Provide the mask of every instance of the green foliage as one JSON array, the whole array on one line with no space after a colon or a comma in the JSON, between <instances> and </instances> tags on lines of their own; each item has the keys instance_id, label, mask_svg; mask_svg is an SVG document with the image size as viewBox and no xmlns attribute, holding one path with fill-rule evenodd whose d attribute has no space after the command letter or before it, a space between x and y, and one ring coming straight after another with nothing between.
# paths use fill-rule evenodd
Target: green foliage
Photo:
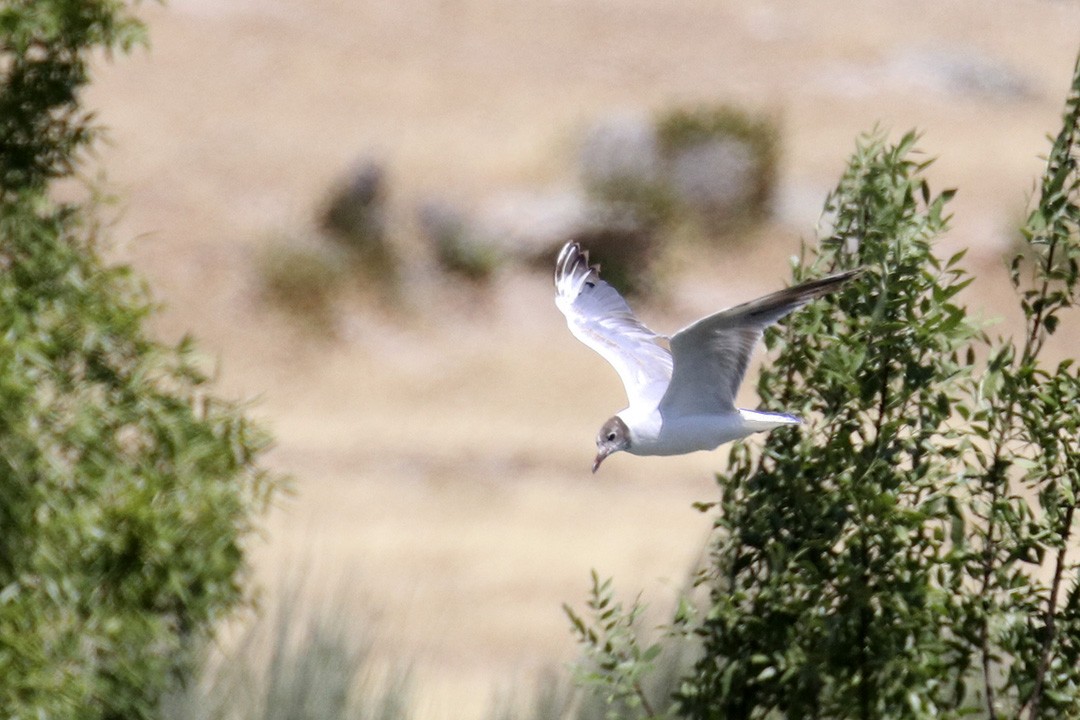
<instances>
[{"instance_id":1,"label":"green foliage","mask_svg":"<svg viewBox=\"0 0 1080 720\"><path fill-rule=\"evenodd\" d=\"M143 39L143 28L127 11L127 4L121 0L6 0L0 11L0 177L0 197L24 189L42 189L49 179L71 174L78 151L92 140L91 115L79 106L78 92L88 81L87 65L90 48L127 49Z\"/></svg>"},{"instance_id":2,"label":"green foliage","mask_svg":"<svg viewBox=\"0 0 1080 720\"><path fill-rule=\"evenodd\" d=\"M51 717L104 716L150 717L157 697L183 665L185 642L215 621L240 599L241 537L249 531L251 507L261 505L268 486L254 461L267 441L233 407L206 394L206 380L193 365L189 342L173 350L156 345L139 331L147 310L124 269L105 269L96 254L83 244L74 215L62 210L46 216L22 206L0 206L0 233L5 271L0 278L0 424L0 703L15 717L44 712Z\"/></svg>"},{"instance_id":3,"label":"green foliage","mask_svg":"<svg viewBox=\"0 0 1080 720\"><path fill-rule=\"evenodd\" d=\"M127 268L106 266L99 254L92 207L58 204L47 197L47 180L73 172L76 151L91 137L86 115L78 106L77 91L85 81L86 55L95 47L126 47L140 30L122 2L8 2L0 12L0 167L0 490L0 709L10 718L148 718L156 715L159 698L187 669L191 644L242 599L243 540L274 484L256 462L268 440L235 406L213 397L195 364L189 340L172 349L153 341L141 328L151 309Z\"/></svg>"},{"instance_id":4,"label":"green foliage","mask_svg":"<svg viewBox=\"0 0 1080 720\"><path fill-rule=\"evenodd\" d=\"M586 659L578 668L581 681L603 689L605 702L609 709L607 718L624 717L631 714L640 714L648 718L660 717L643 684L643 680L653 669L662 649L661 643L654 643L643 648L640 639L639 619L645 608L636 600L627 611L614 597L611 578L601 581L593 570L591 595L588 604L592 620L589 624L566 604L563 608L571 622L578 639L586 648Z\"/></svg>"},{"instance_id":5,"label":"green foliage","mask_svg":"<svg viewBox=\"0 0 1080 720\"><path fill-rule=\"evenodd\" d=\"M584 649L584 656L574 667L576 682L590 692L580 697L566 693L550 683L541 687L540 698L562 699L562 703L536 703L537 710L527 717L543 718L554 717L594 720L620 718L671 718L677 716L677 695L684 682L683 678L700 653L696 643L686 643L680 629L696 611L693 604L684 597L680 602L675 625L649 632L642 627L646 609L638 597L628 608L616 599L611 578L601 581L593 570L587 617L580 615L566 604L564 610L571 622L574 634ZM563 708L557 715L551 707Z\"/></svg>"},{"instance_id":6,"label":"green foliage","mask_svg":"<svg viewBox=\"0 0 1080 720\"><path fill-rule=\"evenodd\" d=\"M1057 330L1062 312L1077 305L1080 239L1080 61L1078 57L1061 130L1053 142L1041 182L1039 200L1022 231L1031 248L1014 259L1010 275L1025 317L1025 334L1021 343L1001 338L991 345L987 370L980 382L971 388L971 427L975 438L966 467L972 491L973 543L964 568L979 588L966 607L971 618L969 640L977 649L986 686L987 706L1017 715L1026 710L1028 718L1076 716L1080 711L1080 584L1073 531L1076 499L1080 492L1080 418L1076 403L1080 395L1080 376L1072 359L1049 368L1040 357L1046 338ZM1030 280L1021 281L1026 262Z\"/></svg>"},{"instance_id":7,"label":"green foliage","mask_svg":"<svg viewBox=\"0 0 1080 720\"><path fill-rule=\"evenodd\" d=\"M889 147L880 135L865 136L826 208L832 226L830 237L795 268L796 280L862 266L865 273L831 299L810 305L766 337L777 358L760 376L763 403L804 416L805 428L774 432L759 456L746 443L733 448L728 475L719 478L722 495L710 576L713 608L702 630L710 663L701 665L682 702L693 717L755 718L763 707L794 717L929 717L963 704L964 663L958 668L948 624L962 579L953 568L953 527L964 520L952 493L960 435L950 422L960 382L970 370L964 350L979 333L953 299L968 282L955 257L944 263L933 255L930 241L945 228L944 207L952 193L933 195L919 174L926 164L911 159L914 134Z\"/></svg>"},{"instance_id":8,"label":"green foliage","mask_svg":"<svg viewBox=\"0 0 1080 720\"><path fill-rule=\"evenodd\" d=\"M794 263L794 281L858 267L865 271L844 289L799 311L765 335L775 358L761 372L758 389L765 407L802 415L803 426L773 430L757 453L752 442L735 444L719 486L715 532L709 561L697 581L710 592L709 606L699 617L683 614L675 621L703 652L678 694L679 713L692 718L1052 718L1080 716L1080 587L1074 526L1080 483L1080 377L1071 359L1049 367L1040 356L1046 339L1066 320L1063 312L1077 304L1080 248L1080 65L1078 61L1061 131L1051 149L1037 204L1023 232L1033 248L1012 263L1012 276L1027 323L1023 339L991 339L956 300L971 278L961 267L963 252L944 260L934 254L933 241L946 229L951 191L934 194L921 175L928 162L918 159L913 133L892 145L878 132L864 137L826 207L826 235ZM575 631L601 649L605 633L636 616L617 607ZM604 683L624 688L628 671L617 663L603 669Z\"/></svg>"}]
</instances>

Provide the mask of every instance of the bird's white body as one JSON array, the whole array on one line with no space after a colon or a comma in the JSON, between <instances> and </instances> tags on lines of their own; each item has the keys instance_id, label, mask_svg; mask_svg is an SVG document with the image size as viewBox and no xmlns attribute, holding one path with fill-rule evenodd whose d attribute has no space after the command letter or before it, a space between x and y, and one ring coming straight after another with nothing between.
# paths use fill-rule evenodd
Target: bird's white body
<instances>
[{"instance_id":1,"label":"bird's white body","mask_svg":"<svg viewBox=\"0 0 1080 720\"><path fill-rule=\"evenodd\" d=\"M619 372L630 404L604 424L597 439L598 452L593 470L612 452L624 451L637 455L675 455L713 449L727 442L785 425L798 424L798 419L787 415L740 409L733 404L751 355L765 328L800 306L833 291L859 272L855 270L803 283L714 314L694 322L668 338L656 334L640 322L618 292L599 277L598 267L589 266L587 253L572 241L564 246L555 265L556 304L566 317L569 329L580 340L604 357Z\"/></svg>"},{"instance_id":2,"label":"bird's white body","mask_svg":"<svg viewBox=\"0 0 1080 720\"><path fill-rule=\"evenodd\" d=\"M730 412L681 416L665 419L659 409L655 408L648 412L635 412L630 408L617 413L630 430L631 441L626 451L634 455L649 456L666 456L713 450L725 443L740 439L757 432L767 431L784 425L799 424L799 419L786 415L761 412L737 408Z\"/></svg>"}]
</instances>

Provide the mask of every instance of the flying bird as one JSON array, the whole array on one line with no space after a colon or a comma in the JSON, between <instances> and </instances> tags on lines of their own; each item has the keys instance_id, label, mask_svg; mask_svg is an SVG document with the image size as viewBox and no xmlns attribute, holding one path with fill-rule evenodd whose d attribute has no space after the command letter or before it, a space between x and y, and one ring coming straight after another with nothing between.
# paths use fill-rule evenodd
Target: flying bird
<instances>
[{"instance_id":1,"label":"flying bird","mask_svg":"<svg viewBox=\"0 0 1080 720\"><path fill-rule=\"evenodd\" d=\"M556 305L566 317L570 332L614 366L624 385L629 405L604 423L596 438L597 453L592 468L594 474L606 457L621 450L637 455L675 455L713 449L726 442L785 425L799 424L800 419L789 415L736 408L735 397L748 367L750 356L764 329L807 302L832 292L861 271L853 270L796 285L702 318L667 338L653 332L638 320L622 296L599 276L599 267L589 265L588 254L575 242L568 242L559 253L555 269ZM661 344L667 339L670 351Z\"/></svg>"}]
</instances>

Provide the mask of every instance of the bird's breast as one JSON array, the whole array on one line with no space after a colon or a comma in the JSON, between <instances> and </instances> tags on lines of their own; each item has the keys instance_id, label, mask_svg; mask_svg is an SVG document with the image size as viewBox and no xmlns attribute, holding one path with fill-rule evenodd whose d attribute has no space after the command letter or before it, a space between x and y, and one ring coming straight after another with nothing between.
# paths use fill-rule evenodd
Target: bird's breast
<instances>
[{"instance_id":1,"label":"bird's breast","mask_svg":"<svg viewBox=\"0 0 1080 720\"><path fill-rule=\"evenodd\" d=\"M740 414L735 412L721 415L698 415L669 419L661 419L657 433L642 433L641 437L635 437L629 452L639 455L677 455L706 450L712 450L726 442L744 437L752 432L747 429Z\"/></svg>"}]
</instances>

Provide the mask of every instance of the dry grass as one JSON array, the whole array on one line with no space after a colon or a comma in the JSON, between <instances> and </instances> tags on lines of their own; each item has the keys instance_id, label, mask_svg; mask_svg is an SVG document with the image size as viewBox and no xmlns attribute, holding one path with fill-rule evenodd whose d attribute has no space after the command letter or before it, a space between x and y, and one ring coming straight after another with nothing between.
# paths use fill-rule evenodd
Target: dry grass
<instances>
[{"instance_id":1,"label":"dry grass","mask_svg":"<svg viewBox=\"0 0 1080 720\"><path fill-rule=\"evenodd\" d=\"M500 275L482 295L408 278L400 313L346 305L337 342L312 345L258 300L253 260L273 229L308 223L326 189L357 156L375 153L389 164L390 204L407 209L430 191L474 203L501 189L567 183L574 175L575 138L590 120L613 109L729 101L778 113L784 122L779 221L745 252L669 258L680 274L663 312L646 316L661 331L782 282L799 235L807 236L857 134L879 120L898 130L920 126L926 149L942 157L931 175L942 186L960 186L950 246L970 246L979 279L967 298L990 315L1012 316L999 252L1010 237L1000 230L1038 171L1046 132L1054 127L1075 51L1080 9L1075 3L908 0L890 4L830 0L814 4L597 0L567 4L536 0L358 3L341 0L173 0L167 8L144 4L154 50L101 68L89 101L112 131L100 158L128 208L114 233L168 307L157 328L167 338L192 330L221 368L225 392L256 398L280 441L271 462L297 476L298 495L275 511L257 561L266 588L300 548L315 559L312 582L332 589L338 576L354 578L357 607L376 608L387 647L413 661L422 718L477 717L488 708L495 687L575 654L559 603L583 598L592 566L661 605L670 600L709 528L689 503L712 497L711 471L721 466L722 454L672 459L613 458L596 479L587 473L594 430L623 400L610 368L569 336L551 301L549 278ZM1015 99L952 91L896 59L938 47L993 55L1028 79L1032 93ZM414 247L400 243L405 264L415 263Z\"/></svg>"}]
</instances>

